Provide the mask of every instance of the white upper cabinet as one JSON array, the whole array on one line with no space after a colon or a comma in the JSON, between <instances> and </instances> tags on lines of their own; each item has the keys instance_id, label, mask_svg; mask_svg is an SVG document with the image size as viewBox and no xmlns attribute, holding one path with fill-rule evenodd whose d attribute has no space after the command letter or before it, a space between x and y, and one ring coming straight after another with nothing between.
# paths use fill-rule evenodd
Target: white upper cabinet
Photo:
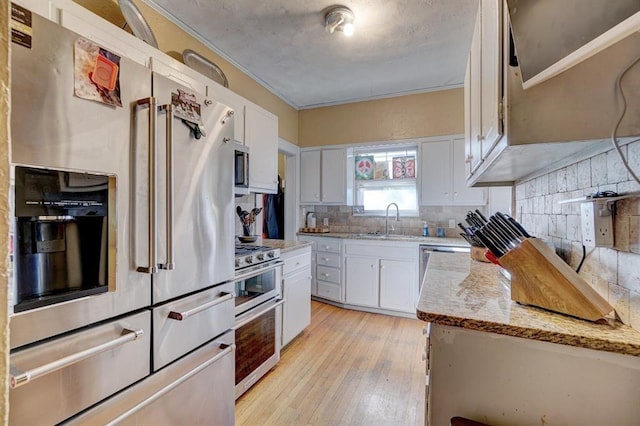
<instances>
[{"instance_id":1,"label":"white upper cabinet","mask_svg":"<svg viewBox=\"0 0 640 426\"><path fill-rule=\"evenodd\" d=\"M245 142L245 104L246 100L239 95L219 84L212 82L212 84L208 86L208 96L223 104L228 106L234 110L234 139L237 143L244 144Z\"/></svg>"},{"instance_id":2,"label":"white upper cabinet","mask_svg":"<svg viewBox=\"0 0 640 426\"><path fill-rule=\"evenodd\" d=\"M448 138L421 143L420 180L421 184L420 201L421 205L467 205L472 206L486 204L486 190L482 188L468 188L466 181L466 173L468 164L465 160L465 140L461 138Z\"/></svg>"},{"instance_id":3,"label":"white upper cabinet","mask_svg":"<svg viewBox=\"0 0 640 426\"><path fill-rule=\"evenodd\" d=\"M352 187L349 180L349 169L347 161L347 150L343 148L331 148L327 149L319 149L300 151L300 202L304 204L318 204L322 203L335 204L353 204L347 196L348 193L352 193Z\"/></svg>"},{"instance_id":4,"label":"white upper cabinet","mask_svg":"<svg viewBox=\"0 0 640 426\"><path fill-rule=\"evenodd\" d=\"M472 42L465 82L465 131L468 184L478 186L512 185L517 180L526 178L544 169L559 168L609 149L610 145L601 142L605 139L609 139L613 125L621 111L615 85L616 78L624 68L640 54L640 32L635 31L600 50L550 77L524 88L517 47L511 43L511 30L508 9L503 0L481 0L477 23ZM625 119L620 124L618 136L631 138L640 133L640 121L631 119L640 115L640 103L629 101ZM623 78L626 99L640 99L640 68L634 66ZM534 2L561 10L574 25L589 8L572 8L552 0L542 0ZM531 18L524 13L525 8L516 8L520 26L533 18L534 27L549 25L555 16ZM604 7L608 14L609 2L596 2ZM527 55L536 50L535 46L522 54ZM628 19L637 20L637 13ZM538 34L546 30L537 27ZM631 0L637 8L638 0ZM512 6L518 1L509 1Z\"/></svg>"},{"instance_id":5,"label":"white upper cabinet","mask_svg":"<svg viewBox=\"0 0 640 426\"><path fill-rule=\"evenodd\" d=\"M313 204L321 202L321 150L300 151L300 202L304 204Z\"/></svg>"},{"instance_id":6,"label":"white upper cabinet","mask_svg":"<svg viewBox=\"0 0 640 426\"><path fill-rule=\"evenodd\" d=\"M503 127L501 114L502 106L502 80L501 76L502 56L501 42L502 38L501 18L502 8L502 2L494 0L481 0L481 38L481 67L480 76L482 80L481 86L481 154L484 158L503 135Z\"/></svg>"},{"instance_id":7,"label":"white upper cabinet","mask_svg":"<svg viewBox=\"0 0 640 426\"><path fill-rule=\"evenodd\" d=\"M465 78L465 119L469 123L465 126L466 152L466 161L469 165L465 175L469 176L476 171L486 156L502 136L503 130L501 112L502 108L501 37L500 25L501 19L501 2L497 0L481 0L475 26L470 50Z\"/></svg>"},{"instance_id":8,"label":"white upper cabinet","mask_svg":"<svg viewBox=\"0 0 640 426\"><path fill-rule=\"evenodd\" d=\"M245 145L249 147L250 151L249 162L249 171L250 191L260 193L277 193L278 139L278 117L254 104L247 101L245 104L245 130L244 134L245 140Z\"/></svg>"},{"instance_id":9,"label":"white upper cabinet","mask_svg":"<svg viewBox=\"0 0 640 426\"><path fill-rule=\"evenodd\" d=\"M617 0L613 1L593 0L538 0L534 2L526 0L507 0L515 45L518 52L520 66L522 73L523 88L527 89L559 74L638 31L640 27L640 2L636 0Z\"/></svg>"}]
</instances>

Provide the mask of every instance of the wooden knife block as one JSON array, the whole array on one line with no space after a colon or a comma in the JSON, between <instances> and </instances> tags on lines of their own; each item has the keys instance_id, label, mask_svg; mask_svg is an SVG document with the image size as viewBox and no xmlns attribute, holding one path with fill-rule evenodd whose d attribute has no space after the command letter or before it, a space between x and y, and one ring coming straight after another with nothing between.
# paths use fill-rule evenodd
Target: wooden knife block
<instances>
[{"instance_id":1,"label":"wooden knife block","mask_svg":"<svg viewBox=\"0 0 640 426\"><path fill-rule=\"evenodd\" d=\"M540 307L557 312L592 321L596 321L613 311L613 307L603 298L550 248L539 239L531 238L525 240L518 246L499 258L500 264L511 273L511 299L521 303Z\"/></svg>"}]
</instances>

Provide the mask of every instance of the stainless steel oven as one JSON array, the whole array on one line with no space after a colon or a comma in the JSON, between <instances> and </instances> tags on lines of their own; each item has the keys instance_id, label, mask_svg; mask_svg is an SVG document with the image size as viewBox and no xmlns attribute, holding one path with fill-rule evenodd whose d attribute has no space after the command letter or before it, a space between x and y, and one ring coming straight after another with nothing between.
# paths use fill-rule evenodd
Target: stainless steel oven
<instances>
[{"instance_id":1,"label":"stainless steel oven","mask_svg":"<svg viewBox=\"0 0 640 426\"><path fill-rule=\"evenodd\" d=\"M279 250L253 245L237 245L236 249L235 308L236 316L234 328L236 337L235 395L237 399L279 362L281 337L282 317L281 278L283 262L279 260Z\"/></svg>"}]
</instances>

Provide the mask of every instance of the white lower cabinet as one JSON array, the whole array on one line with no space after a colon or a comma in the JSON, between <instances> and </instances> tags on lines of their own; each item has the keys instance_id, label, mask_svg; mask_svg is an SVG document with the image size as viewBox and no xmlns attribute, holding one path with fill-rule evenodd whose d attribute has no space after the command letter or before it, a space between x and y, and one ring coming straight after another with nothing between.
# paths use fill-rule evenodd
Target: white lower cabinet
<instances>
[{"instance_id":1,"label":"white lower cabinet","mask_svg":"<svg viewBox=\"0 0 640 426\"><path fill-rule=\"evenodd\" d=\"M379 304L380 308L408 312L415 312L418 294L416 286L418 284L418 275L416 271L416 262L412 261L385 259L380 259L380 299Z\"/></svg>"},{"instance_id":2,"label":"white lower cabinet","mask_svg":"<svg viewBox=\"0 0 640 426\"><path fill-rule=\"evenodd\" d=\"M418 273L418 250L415 244L394 242L362 241L355 240L345 242L345 304L369 307L409 313L415 313L419 290Z\"/></svg>"},{"instance_id":3,"label":"white lower cabinet","mask_svg":"<svg viewBox=\"0 0 640 426\"><path fill-rule=\"evenodd\" d=\"M282 286L282 292L285 302L283 307L282 336L282 346L286 345L298 335L310 324L311 314L311 246L301 248L286 252L281 255L281 258L285 263L283 267Z\"/></svg>"},{"instance_id":4,"label":"white lower cabinet","mask_svg":"<svg viewBox=\"0 0 640 426\"><path fill-rule=\"evenodd\" d=\"M327 237L315 237L304 235L298 239L311 242L313 250L311 254L313 267L312 272L313 279L311 285L312 295L324 299L339 302L343 302L342 253L342 239Z\"/></svg>"},{"instance_id":5,"label":"white lower cabinet","mask_svg":"<svg viewBox=\"0 0 640 426\"><path fill-rule=\"evenodd\" d=\"M345 274L347 286L346 297L345 302L349 304L364 306L378 307L379 295L379 270L378 259L374 257L347 256L345 262Z\"/></svg>"}]
</instances>

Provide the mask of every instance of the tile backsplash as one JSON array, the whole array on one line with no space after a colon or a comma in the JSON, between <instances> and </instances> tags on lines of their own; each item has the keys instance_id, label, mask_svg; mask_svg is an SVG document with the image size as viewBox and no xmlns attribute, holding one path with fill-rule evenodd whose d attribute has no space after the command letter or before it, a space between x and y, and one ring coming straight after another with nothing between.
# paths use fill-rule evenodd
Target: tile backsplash
<instances>
[{"instance_id":1,"label":"tile backsplash","mask_svg":"<svg viewBox=\"0 0 640 426\"><path fill-rule=\"evenodd\" d=\"M410 235L422 235L423 222L427 221L429 228L430 235L435 236L437 227L444 228L446 237L459 237L461 231L457 226L449 228L449 220L453 219L456 224L460 222L465 223L464 219L468 211L478 209L486 215L487 206L437 206L433 207L420 207L419 217L400 217L399 221L395 222L395 209L390 209L389 224L390 233ZM362 216L352 215L352 206L317 206L302 206L308 211L313 211L316 217L317 226L321 227L324 219L328 218L330 231L338 233L353 233L378 232L385 233L385 217ZM300 220L301 226L304 226L305 218L301 216Z\"/></svg>"},{"instance_id":2,"label":"tile backsplash","mask_svg":"<svg viewBox=\"0 0 640 426\"><path fill-rule=\"evenodd\" d=\"M640 191L640 186L628 173L614 149L607 152L591 157L528 181L518 183L515 188L516 208L515 217L534 235L551 240L557 253L575 269L579 264L583 256L581 228L580 203L570 203L560 204L559 201L577 198L602 191L612 191L622 194ZM586 257L579 274L603 296L615 309L620 320L640 331L640 198L629 198L617 201L614 223L614 249L586 247ZM636 174L640 174L640 140L620 148Z\"/></svg>"}]
</instances>

